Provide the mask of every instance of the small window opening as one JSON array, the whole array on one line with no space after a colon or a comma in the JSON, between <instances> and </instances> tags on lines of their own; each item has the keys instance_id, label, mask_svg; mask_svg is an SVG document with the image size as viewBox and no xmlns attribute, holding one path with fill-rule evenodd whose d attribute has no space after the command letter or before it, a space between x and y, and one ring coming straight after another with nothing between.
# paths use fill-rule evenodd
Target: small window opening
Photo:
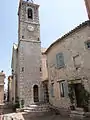
<instances>
[{"instance_id":1,"label":"small window opening","mask_svg":"<svg viewBox=\"0 0 90 120\"><path fill-rule=\"evenodd\" d=\"M61 97L64 97L64 83L62 83L64 82L60 83L60 87Z\"/></svg>"},{"instance_id":2,"label":"small window opening","mask_svg":"<svg viewBox=\"0 0 90 120\"><path fill-rule=\"evenodd\" d=\"M24 39L24 36L22 36L22 39Z\"/></svg>"},{"instance_id":3,"label":"small window opening","mask_svg":"<svg viewBox=\"0 0 90 120\"><path fill-rule=\"evenodd\" d=\"M42 69L40 66L40 71L41 73Z\"/></svg>"},{"instance_id":4,"label":"small window opening","mask_svg":"<svg viewBox=\"0 0 90 120\"><path fill-rule=\"evenodd\" d=\"M54 83L51 83L51 96L54 97Z\"/></svg>"},{"instance_id":5,"label":"small window opening","mask_svg":"<svg viewBox=\"0 0 90 120\"><path fill-rule=\"evenodd\" d=\"M88 49L89 47L90 49L90 41L89 41L86 43Z\"/></svg>"},{"instance_id":6,"label":"small window opening","mask_svg":"<svg viewBox=\"0 0 90 120\"><path fill-rule=\"evenodd\" d=\"M22 72L24 72L24 67L22 67Z\"/></svg>"},{"instance_id":7,"label":"small window opening","mask_svg":"<svg viewBox=\"0 0 90 120\"><path fill-rule=\"evenodd\" d=\"M38 38L38 41L40 41L40 38Z\"/></svg>"},{"instance_id":8,"label":"small window opening","mask_svg":"<svg viewBox=\"0 0 90 120\"><path fill-rule=\"evenodd\" d=\"M33 12L31 8L29 8L28 11L28 18L33 19Z\"/></svg>"}]
</instances>

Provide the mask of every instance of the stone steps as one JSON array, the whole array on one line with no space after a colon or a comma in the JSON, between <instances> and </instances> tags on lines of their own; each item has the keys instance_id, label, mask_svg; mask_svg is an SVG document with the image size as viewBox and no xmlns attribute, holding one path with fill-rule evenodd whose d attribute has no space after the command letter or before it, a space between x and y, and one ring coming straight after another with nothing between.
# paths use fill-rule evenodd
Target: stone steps
<instances>
[{"instance_id":1,"label":"stone steps","mask_svg":"<svg viewBox=\"0 0 90 120\"><path fill-rule=\"evenodd\" d=\"M25 107L23 110L25 111L23 112L47 112L51 111L50 106L49 104L41 104L39 105L30 105L29 107Z\"/></svg>"},{"instance_id":2,"label":"stone steps","mask_svg":"<svg viewBox=\"0 0 90 120\"><path fill-rule=\"evenodd\" d=\"M13 117L13 120L21 120L19 119L24 120L30 120L36 118L34 119L39 118L40 118L39 120L44 116L51 117L48 119L52 118L53 115L55 115L55 110L51 109L51 106L48 104L40 104L36 105L31 105L22 109L19 110L18 112L17 110L17 113L14 113L10 115L6 115L7 117L7 118L3 120L12 120ZM20 110L22 111L21 113Z\"/></svg>"}]
</instances>

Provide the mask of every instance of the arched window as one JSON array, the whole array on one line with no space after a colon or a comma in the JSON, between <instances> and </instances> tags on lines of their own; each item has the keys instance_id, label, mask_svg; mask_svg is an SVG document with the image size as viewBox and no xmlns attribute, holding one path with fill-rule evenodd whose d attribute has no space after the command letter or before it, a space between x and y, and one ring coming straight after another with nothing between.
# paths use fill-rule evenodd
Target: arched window
<instances>
[{"instance_id":1,"label":"arched window","mask_svg":"<svg viewBox=\"0 0 90 120\"><path fill-rule=\"evenodd\" d=\"M33 19L33 10L30 8L28 8L28 18Z\"/></svg>"}]
</instances>

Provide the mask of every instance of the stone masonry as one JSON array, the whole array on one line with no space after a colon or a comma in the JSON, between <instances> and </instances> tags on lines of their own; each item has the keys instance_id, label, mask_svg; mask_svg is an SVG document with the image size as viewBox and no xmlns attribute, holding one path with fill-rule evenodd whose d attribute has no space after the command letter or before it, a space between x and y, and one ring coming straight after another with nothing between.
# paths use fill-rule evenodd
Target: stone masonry
<instances>
[{"instance_id":1,"label":"stone masonry","mask_svg":"<svg viewBox=\"0 0 90 120\"><path fill-rule=\"evenodd\" d=\"M2 72L0 72L0 105L4 104L4 84L5 74Z\"/></svg>"},{"instance_id":2,"label":"stone masonry","mask_svg":"<svg viewBox=\"0 0 90 120\"><path fill-rule=\"evenodd\" d=\"M18 33L18 42L17 59L16 75L17 81L17 96L15 97L19 97L20 104L23 99L24 105L25 106L29 106L30 104L34 104L35 102L36 101L40 102L44 100L43 99L41 92L42 91L41 76L40 70L41 64L41 50L40 33L40 29L39 18L38 11L39 5L37 5L31 2L27 1L21 0L19 5L18 18L19 16ZM30 18L29 19L28 14L32 15L32 18ZM28 13L28 9L29 11L31 13ZM36 98L37 100L35 100Z\"/></svg>"},{"instance_id":3,"label":"stone masonry","mask_svg":"<svg viewBox=\"0 0 90 120\"><path fill-rule=\"evenodd\" d=\"M62 98L61 93L60 83L67 82L67 88L69 83L70 84L71 80L74 84L82 83L83 84L85 89L90 92L90 64L89 60L90 56L90 50L88 45L90 41L90 21L85 21L87 22L84 22L74 29L65 35L60 38L56 41L50 45L46 52L47 56L48 67L49 83L49 99L50 103L51 103L55 106L61 109L62 112L62 109L68 109L70 106L70 101L68 95L68 94ZM63 53L64 59L64 67L58 69L57 67L57 63L56 56L58 53ZM51 86L53 83L53 93L54 95L52 97L51 90ZM66 87L64 87L66 91L64 91L68 93L68 89L66 90ZM74 104L77 106L77 103Z\"/></svg>"}]
</instances>

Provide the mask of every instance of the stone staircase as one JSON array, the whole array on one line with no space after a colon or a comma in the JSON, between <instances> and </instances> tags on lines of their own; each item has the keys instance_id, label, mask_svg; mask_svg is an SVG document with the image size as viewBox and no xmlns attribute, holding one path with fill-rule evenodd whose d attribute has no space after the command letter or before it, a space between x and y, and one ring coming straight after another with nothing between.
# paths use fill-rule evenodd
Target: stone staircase
<instances>
[{"instance_id":1,"label":"stone staircase","mask_svg":"<svg viewBox=\"0 0 90 120\"><path fill-rule=\"evenodd\" d=\"M53 109L49 103L36 103L38 104L34 104L27 106L29 107L25 107L22 109L17 109L17 113L23 112L22 113L24 117L28 117L29 118L31 116L37 116L50 115L55 114L56 111Z\"/></svg>"},{"instance_id":2,"label":"stone staircase","mask_svg":"<svg viewBox=\"0 0 90 120\"><path fill-rule=\"evenodd\" d=\"M29 106L24 108L24 110L23 108L24 112L47 112L51 111L51 108L49 104L48 103L46 104L35 104L29 105Z\"/></svg>"},{"instance_id":3,"label":"stone staircase","mask_svg":"<svg viewBox=\"0 0 90 120\"><path fill-rule=\"evenodd\" d=\"M30 120L34 118L42 118L43 116L47 116L48 117L54 115L55 115L55 111L49 103L45 103L47 104L43 103L45 104L38 103L40 104L35 104L29 105L29 106L22 109L18 109L16 113L12 113L12 114L5 115L4 120L12 120L13 117L13 120Z\"/></svg>"}]
</instances>

